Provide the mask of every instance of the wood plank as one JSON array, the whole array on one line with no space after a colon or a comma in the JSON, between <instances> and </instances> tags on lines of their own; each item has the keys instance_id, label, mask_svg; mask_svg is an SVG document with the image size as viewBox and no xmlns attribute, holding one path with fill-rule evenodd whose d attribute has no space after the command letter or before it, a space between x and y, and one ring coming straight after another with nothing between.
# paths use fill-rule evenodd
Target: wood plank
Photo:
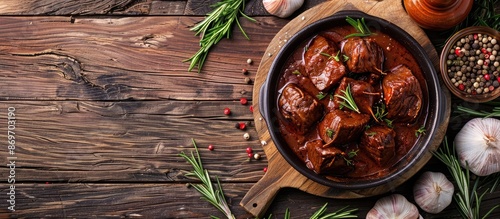
<instances>
[{"instance_id":1,"label":"wood plank","mask_svg":"<svg viewBox=\"0 0 500 219\"><path fill-rule=\"evenodd\" d=\"M236 101L130 101L112 102L58 101L1 101L0 106L0 120L7 124L7 107L15 107L16 119L15 130L16 144L15 155L17 159L16 170L19 174L17 180L23 182L107 182L161 182L190 181L181 175L183 171L188 171L192 169L178 153L193 151L192 138L196 140L200 148L200 152L204 159L205 167L225 181L257 181L264 174L263 169L268 164L253 124L244 131L235 128L235 122L250 122L253 118L248 105L242 105ZM252 147L254 152L263 155L261 160L248 160L246 147ZM223 110L226 106L233 110L231 116L224 115ZM8 178L8 171L0 171L0 178ZM251 140L245 140L242 135L246 132L250 134ZM0 132L7 133L7 125L0 126ZM215 151L207 151L208 144L214 144ZM8 162L2 156L3 163ZM7 170L5 165L0 169Z\"/></svg>"},{"instance_id":2,"label":"wood plank","mask_svg":"<svg viewBox=\"0 0 500 219\"><path fill-rule=\"evenodd\" d=\"M22 0L18 1L12 1L6 2L0 6L0 15L50 15L65 16L70 15L74 16L85 15L193 15L204 16L213 9L209 6L219 1L217 0L169 0L165 1L159 0L85 0L74 1L68 0L63 1L41 0ZM264 16L269 14L264 8L261 0L248 0L246 3L245 13L251 16ZM304 2L304 5L294 14L297 15L306 10L326 0L309 0Z\"/></svg>"},{"instance_id":3,"label":"wood plank","mask_svg":"<svg viewBox=\"0 0 500 219\"><path fill-rule=\"evenodd\" d=\"M0 14L5 15L86 15L118 13L135 14L148 14L152 0L81 0L77 1L69 0L58 1L44 0L22 0L18 1L4 1L0 7Z\"/></svg>"},{"instance_id":4,"label":"wood plank","mask_svg":"<svg viewBox=\"0 0 500 219\"><path fill-rule=\"evenodd\" d=\"M37 218L41 216L52 218L181 218L207 218L211 215L222 217L224 216L205 201L200 199L200 195L195 189L184 184L171 183L163 184L156 183L152 184L113 184L79 183L64 184L52 183L16 184L16 211L12 213L6 211L8 203L1 206L0 216L8 216L12 218ZM292 218L308 218L324 204L328 203L328 212L332 212L346 206L357 208L356 215L362 219L381 196L359 199L341 200L318 197L292 189L282 189L264 216L273 215L273 218L284 218L285 209L289 208ZM223 183L223 189L231 209L237 218L253 218L243 208L237 205L247 190L251 187L253 183ZM431 214L420 212L424 218L460 218L453 203L439 214ZM483 209L489 209L499 203L494 199L500 197L500 190L486 195L482 203ZM413 202L411 190L404 186L406 190L397 190L393 192L406 196L409 201ZM500 209L496 209L489 218L500 218ZM10 191L3 187L1 191L4 195Z\"/></svg>"},{"instance_id":5,"label":"wood plank","mask_svg":"<svg viewBox=\"0 0 500 219\"><path fill-rule=\"evenodd\" d=\"M244 80L246 76L241 73L242 68L247 68L251 74L247 77L253 78L259 62L268 43L286 21L274 18L259 18L256 24L243 19L242 24L252 40L247 40L236 30L231 40L223 40L213 50L208 58L201 74L186 71L190 64L183 62L198 50L198 38L188 29L199 19L183 17L137 17L115 18L75 18L72 23L67 17L0 17L0 29L9 29L0 33L0 73L4 87L9 88L0 90L0 100L12 99L61 100L68 99L91 100L118 100L131 99L154 100L168 99L191 100L231 100L238 99L243 95L251 95L252 85L246 84ZM246 62L249 57L256 63L249 66Z\"/></svg>"}]
</instances>

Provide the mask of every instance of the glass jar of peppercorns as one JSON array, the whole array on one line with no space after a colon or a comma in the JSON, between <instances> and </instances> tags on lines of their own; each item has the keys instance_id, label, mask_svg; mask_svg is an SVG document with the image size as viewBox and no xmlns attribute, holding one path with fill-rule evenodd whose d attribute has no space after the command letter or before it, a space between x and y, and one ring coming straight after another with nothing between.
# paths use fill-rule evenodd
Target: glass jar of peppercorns
<instances>
[{"instance_id":1,"label":"glass jar of peppercorns","mask_svg":"<svg viewBox=\"0 0 500 219\"><path fill-rule=\"evenodd\" d=\"M489 101L497 98L500 94L500 33L494 29L480 26L466 28L454 34L447 42L442 51L440 59L440 69L443 80L450 91L455 95L466 101L479 103Z\"/></svg>"}]
</instances>

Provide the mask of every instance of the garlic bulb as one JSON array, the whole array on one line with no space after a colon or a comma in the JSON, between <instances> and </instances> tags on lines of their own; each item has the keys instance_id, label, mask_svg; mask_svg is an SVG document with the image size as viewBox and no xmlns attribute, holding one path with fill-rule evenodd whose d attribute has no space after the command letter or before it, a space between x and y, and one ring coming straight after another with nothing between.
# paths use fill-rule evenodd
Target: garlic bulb
<instances>
[{"instance_id":1,"label":"garlic bulb","mask_svg":"<svg viewBox=\"0 0 500 219\"><path fill-rule=\"evenodd\" d=\"M405 197L399 194L394 194L380 199L376 202L374 207L370 210L366 216L366 219L416 219L421 217L416 206L408 201Z\"/></svg>"},{"instance_id":2,"label":"garlic bulb","mask_svg":"<svg viewBox=\"0 0 500 219\"><path fill-rule=\"evenodd\" d=\"M454 141L458 157L463 167L466 167L466 161L471 172L479 176L486 176L500 171L500 120L492 118L476 118L467 122L461 130L457 134Z\"/></svg>"},{"instance_id":3,"label":"garlic bulb","mask_svg":"<svg viewBox=\"0 0 500 219\"><path fill-rule=\"evenodd\" d=\"M273 15L283 18L285 18L291 15L292 14L302 6L304 2L304 0L263 0L263 4L266 11Z\"/></svg>"},{"instance_id":4,"label":"garlic bulb","mask_svg":"<svg viewBox=\"0 0 500 219\"><path fill-rule=\"evenodd\" d=\"M419 207L425 211L429 213L435 214L440 212L444 209L451 203L454 192L454 188L453 184L449 181L443 173L437 172L432 172L428 171L423 173L420 177L415 183L413 189L414 198Z\"/></svg>"}]
</instances>

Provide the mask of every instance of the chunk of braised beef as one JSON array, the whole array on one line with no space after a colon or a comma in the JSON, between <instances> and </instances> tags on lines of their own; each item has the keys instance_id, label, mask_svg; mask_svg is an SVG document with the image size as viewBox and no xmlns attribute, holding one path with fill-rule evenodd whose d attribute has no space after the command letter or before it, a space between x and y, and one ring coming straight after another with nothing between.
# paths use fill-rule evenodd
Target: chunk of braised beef
<instances>
[{"instance_id":1,"label":"chunk of braised beef","mask_svg":"<svg viewBox=\"0 0 500 219\"><path fill-rule=\"evenodd\" d=\"M345 101L337 96L346 96L342 91L346 91L349 84L350 86L350 91L354 100L360 111L360 112L368 114L372 114L372 108L373 104L379 100L380 95L368 82L352 79L353 78L344 77L341 81L338 87L335 92L334 99L334 103L337 108L340 108L341 103Z\"/></svg>"},{"instance_id":2,"label":"chunk of braised beef","mask_svg":"<svg viewBox=\"0 0 500 219\"><path fill-rule=\"evenodd\" d=\"M340 60L338 61L334 58L339 51L335 43L329 40L322 36L318 35L311 41L306 52L305 52L303 57L305 66L305 70L312 83L315 85L318 90L323 91L330 89L333 85L339 82L346 73L346 69L344 65Z\"/></svg>"},{"instance_id":3,"label":"chunk of braised beef","mask_svg":"<svg viewBox=\"0 0 500 219\"><path fill-rule=\"evenodd\" d=\"M336 109L326 114L322 121L318 125L318 130L320 136L326 144L322 147L328 147L332 145L339 145L347 143L354 140L359 137L362 132L369 121L370 120L370 116L366 114L361 114L351 111L345 111Z\"/></svg>"},{"instance_id":4,"label":"chunk of braised beef","mask_svg":"<svg viewBox=\"0 0 500 219\"><path fill-rule=\"evenodd\" d=\"M314 140L306 143L306 145L309 163L309 168L313 169L316 173L321 174L329 173L342 175L346 173L352 169L352 167L348 166L344 158L346 156L343 151L336 147L331 147L323 148L323 140Z\"/></svg>"},{"instance_id":5,"label":"chunk of braised beef","mask_svg":"<svg viewBox=\"0 0 500 219\"><path fill-rule=\"evenodd\" d=\"M382 48L373 40L369 38L352 37L347 39L342 42L342 53L348 57L348 59L346 62L347 67L351 72L356 73L360 73L371 72L373 73L382 72L383 64L385 57Z\"/></svg>"},{"instance_id":6,"label":"chunk of braised beef","mask_svg":"<svg viewBox=\"0 0 500 219\"><path fill-rule=\"evenodd\" d=\"M287 119L295 126L297 132L302 134L307 132L314 123L322 117L323 113L323 109L321 104L311 95L305 92L294 84L288 84L283 90L279 98L279 105L280 113Z\"/></svg>"},{"instance_id":7,"label":"chunk of braised beef","mask_svg":"<svg viewBox=\"0 0 500 219\"><path fill-rule=\"evenodd\" d=\"M384 101L386 105L388 114L387 113L387 118L399 122L413 122L417 117L422 106L422 91L419 83L417 79L407 67L403 65L399 65L391 70L382 80L382 86L384 94Z\"/></svg>"},{"instance_id":8,"label":"chunk of braised beef","mask_svg":"<svg viewBox=\"0 0 500 219\"><path fill-rule=\"evenodd\" d=\"M396 132L392 129L388 127L384 126L373 126L366 130L365 130L361 138L360 146L361 150L365 150L371 159L376 162L380 167L386 164L395 156L396 152L395 140L396 136Z\"/></svg>"}]
</instances>

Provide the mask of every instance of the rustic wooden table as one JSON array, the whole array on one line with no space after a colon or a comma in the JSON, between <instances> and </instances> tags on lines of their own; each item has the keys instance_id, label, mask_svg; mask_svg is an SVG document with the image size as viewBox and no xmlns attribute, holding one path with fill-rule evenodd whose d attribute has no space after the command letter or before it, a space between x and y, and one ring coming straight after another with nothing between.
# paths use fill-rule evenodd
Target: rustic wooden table
<instances>
[{"instance_id":1,"label":"rustic wooden table","mask_svg":"<svg viewBox=\"0 0 500 219\"><path fill-rule=\"evenodd\" d=\"M254 118L249 108L252 103L253 85L245 83L245 77L254 78L260 61L269 43L275 35L289 20L271 16L264 10L260 0L249 0L245 11L259 22L253 23L242 18L241 23L252 40L247 40L236 30L230 40L224 40L213 49L201 73L187 71L188 63L182 62L198 50L198 39L189 29L210 11L208 5L217 1L185 0L174 1L150 0L91 0L83 1L21 0L4 2L0 6L0 122L1 139L6 142L8 128L8 112L15 112L15 126L16 148L11 155L5 145L1 150L1 191L0 218L40 218L207 218L211 215L222 216L216 209L200 198L200 194L187 184L195 181L183 175L193 169L178 153L192 151L191 138L196 139L203 162L212 175L219 177L233 213L239 218L253 218L239 203L248 191L263 175L267 162L254 126L250 124L245 131L234 128L235 123L253 123ZM358 208L357 215L362 218L382 195L367 198L342 200L318 197L293 189L285 189L279 191L265 215L271 214L276 218L282 218L287 207L291 209L292 218L306 218L328 201L330 211L346 206ZM500 203L500 190L486 195L483 206L487 208ZM425 218L459 217L453 204L438 216L422 213ZM411 200L412 179L390 192L403 194ZM422 170L447 171L437 160L432 159ZM264 156L259 160L249 160L245 151L247 146ZM9 210L9 194L11 185L15 186L15 211ZM322 0L309 0L294 16L322 2ZM451 135L460 128L465 120L450 120ZM222 113L227 106L233 113L229 117ZM249 104L241 105L239 100L243 97L249 99ZM500 209L496 209L491 216L500 218ZM248 141L242 138L247 131L251 137ZM214 145L215 151L206 150L209 144ZM249 75L242 74L243 68L248 69ZM7 165L15 160L15 169ZM253 64L247 64L247 59L253 59ZM15 178L15 184L7 182Z\"/></svg>"}]
</instances>

